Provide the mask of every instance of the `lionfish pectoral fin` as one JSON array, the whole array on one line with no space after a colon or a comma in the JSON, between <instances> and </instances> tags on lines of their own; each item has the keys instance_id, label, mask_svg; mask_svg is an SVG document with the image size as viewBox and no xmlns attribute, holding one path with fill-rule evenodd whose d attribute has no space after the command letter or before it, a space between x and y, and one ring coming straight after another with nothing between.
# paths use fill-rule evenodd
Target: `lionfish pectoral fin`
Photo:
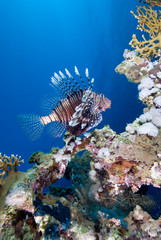
<instances>
[{"instance_id":1,"label":"lionfish pectoral fin","mask_svg":"<svg viewBox=\"0 0 161 240\"><path fill-rule=\"evenodd\" d=\"M62 135L66 127L67 126L62 123L56 121L54 122L49 123L47 127L48 129L48 133L54 137L54 138L59 137Z\"/></svg>"},{"instance_id":2,"label":"lionfish pectoral fin","mask_svg":"<svg viewBox=\"0 0 161 240\"><path fill-rule=\"evenodd\" d=\"M52 112L54 108L58 105L61 99L60 96L52 97L47 96L49 97L44 97L41 102L41 108L43 112L43 114L45 113L47 115Z\"/></svg>"},{"instance_id":3,"label":"lionfish pectoral fin","mask_svg":"<svg viewBox=\"0 0 161 240\"><path fill-rule=\"evenodd\" d=\"M96 127L102 120L102 114L98 113L94 114L91 114L91 116L88 129L87 130L87 131L91 129L92 128Z\"/></svg>"},{"instance_id":4,"label":"lionfish pectoral fin","mask_svg":"<svg viewBox=\"0 0 161 240\"><path fill-rule=\"evenodd\" d=\"M39 116L38 115L30 114L25 114L23 115L19 115L17 116L19 124L20 124L24 132L30 140L35 140L40 137L43 131L44 127L44 126Z\"/></svg>"}]
</instances>

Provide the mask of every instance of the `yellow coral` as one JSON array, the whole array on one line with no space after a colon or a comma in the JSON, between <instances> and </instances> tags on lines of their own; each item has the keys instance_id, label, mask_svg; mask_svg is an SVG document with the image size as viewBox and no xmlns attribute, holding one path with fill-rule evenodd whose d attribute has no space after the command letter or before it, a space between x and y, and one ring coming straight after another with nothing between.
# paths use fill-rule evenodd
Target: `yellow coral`
<instances>
[{"instance_id":1,"label":"yellow coral","mask_svg":"<svg viewBox=\"0 0 161 240\"><path fill-rule=\"evenodd\" d=\"M149 34L150 39L147 40L144 35L142 35L143 41L138 41L135 34L132 37L132 39L130 43L129 43L140 55L141 56L149 58L156 56L160 56L161 42L161 11L158 11L158 12L152 9L151 7L147 8L144 6L140 6L137 10L138 15L137 15L132 11L133 16L138 19L138 24L139 24L137 28L140 30L145 32Z\"/></svg>"},{"instance_id":2,"label":"yellow coral","mask_svg":"<svg viewBox=\"0 0 161 240\"><path fill-rule=\"evenodd\" d=\"M8 175L10 171L11 172L12 171L17 172L17 167L21 162L22 164L23 160L19 160L22 158L20 156L19 158L17 154L16 156L12 154L11 157L9 157L5 155L2 156L0 153L0 186L2 182L2 181L6 174Z\"/></svg>"},{"instance_id":3,"label":"yellow coral","mask_svg":"<svg viewBox=\"0 0 161 240\"><path fill-rule=\"evenodd\" d=\"M146 0L142 1L144 0L138 0L142 3L145 3L156 6L161 6L161 0Z\"/></svg>"}]
</instances>

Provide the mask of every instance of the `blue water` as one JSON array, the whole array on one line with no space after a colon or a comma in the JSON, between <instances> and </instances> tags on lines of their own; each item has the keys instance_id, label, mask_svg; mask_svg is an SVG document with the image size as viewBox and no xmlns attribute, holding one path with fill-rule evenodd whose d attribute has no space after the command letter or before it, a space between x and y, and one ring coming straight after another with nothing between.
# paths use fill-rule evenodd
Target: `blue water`
<instances>
[{"instance_id":1,"label":"blue water","mask_svg":"<svg viewBox=\"0 0 161 240\"><path fill-rule=\"evenodd\" d=\"M128 82L125 76L115 73L114 69L123 59L123 52L125 48L131 49L128 44L131 39L133 33L141 34L136 29L137 23L136 19L131 15L130 10L136 10L137 0L131 0L50 0L46 1L38 0L0 0L0 46L1 50L0 55L0 152L7 154L19 154L25 159L25 163L18 169L23 170L29 167L27 160L34 151L41 151L48 152L54 146L63 146L62 138L55 139L48 135L43 135L39 140L32 142L28 140L17 123L16 116L22 113L29 113L42 114L40 107L42 98L50 92L50 78L55 71L63 71L66 67L72 74L75 64L81 73L84 73L85 67L89 68L90 76L95 78L95 82L94 89L99 93L104 93L112 102L112 108L103 113L103 120L99 126L101 129L106 123L118 133L124 131L126 124L132 121L142 113L143 106L138 99L137 92L137 85Z\"/></svg>"}]
</instances>

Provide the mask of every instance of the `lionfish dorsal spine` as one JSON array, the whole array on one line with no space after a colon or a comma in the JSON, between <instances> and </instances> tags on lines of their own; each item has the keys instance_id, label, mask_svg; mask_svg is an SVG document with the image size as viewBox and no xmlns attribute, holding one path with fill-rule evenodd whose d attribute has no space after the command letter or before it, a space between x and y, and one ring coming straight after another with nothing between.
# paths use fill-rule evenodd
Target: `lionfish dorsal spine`
<instances>
[{"instance_id":1,"label":"lionfish dorsal spine","mask_svg":"<svg viewBox=\"0 0 161 240\"><path fill-rule=\"evenodd\" d=\"M90 80L89 73L89 71L87 67L85 70L85 74L88 80L88 89L89 87L92 91L93 85L92 84L92 80Z\"/></svg>"},{"instance_id":2,"label":"lionfish dorsal spine","mask_svg":"<svg viewBox=\"0 0 161 240\"><path fill-rule=\"evenodd\" d=\"M80 76L80 74L77 67L75 65L74 70L75 68L75 74L79 76Z\"/></svg>"},{"instance_id":3,"label":"lionfish dorsal spine","mask_svg":"<svg viewBox=\"0 0 161 240\"><path fill-rule=\"evenodd\" d=\"M77 67L76 66L74 67L75 69L76 76L77 74L81 80L82 86L83 84L83 89L80 87L80 86L79 84L79 89L82 90L84 90L82 89L86 90L86 87L83 79L79 72Z\"/></svg>"},{"instance_id":4,"label":"lionfish dorsal spine","mask_svg":"<svg viewBox=\"0 0 161 240\"><path fill-rule=\"evenodd\" d=\"M58 81L58 82L62 80L62 79L58 74L54 72L54 76Z\"/></svg>"},{"instance_id":5,"label":"lionfish dorsal spine","mask_svg":"<svg viewBox=\"0 0 161 240\"><path fill-rule=\"evenodd\" d=\"M70 74L72 79L72 86L74 91L78 91L82 90L82 89L74 77ZM78 75L80 75L77 68L75 67L77 70L75 71L76 75L80 76ZM68 73L69 73L69 72L67 69ZM69 76L69 75L68 74L68 76Z\"/></svg>"},{"instance_id":6,"label":"lionfish dorsal spine","mask_svg":"<svg viewBox=\"0 0 161 240\"><path fill-rule=\"evenodd\" d=\"M73 78L73 77L70 72L69 72L67 68L65 68L65 71L67 75L69 78Z\"/></svg>"},{"instance_id":7,"label":"lionfish dorsal spine","mask_svg":"<svg viewBox=\"0 0 161 240\"><path fill-rule=\"evenodd\" d=\"M64 73L60 71L58 73L60 74L54 73L54 77L51 78L52 84L52 85L57 91L61 96L68 97L73 96L76 92L79 96L79 92L81 95L83 91L84 92L88 90L92 91L94 81L93 77L92 79L90 79L89 72L88 68L85 69L85 77L86 77L88 81L85 81L80 74L77 67L75 66L74 68L76 76L80 77L79 78L78 80L74 78L72 74L69 72L67 68L65 68L65 75Z\"/></svg>"},{"instance_id":8,"label":"lionfish dorsal spine","mask_svg":"<svg viewBox=\"0 0 161 240\"><path fill-rule=\"evenodd\" d=\"M53 84L50 84L54 89L57 94L63 96L64 92L64 86L63 83L61 87L60 82L61 81L57 81L59 80L54 77L51 77L51 83Z\"/></svg>"},{"instance_id":9,"label":"lionfish dorsal spine","mask_svg":"<svg viewBox=\"0 0 161 240\"><path fill-rule=\"evenodd\" d=\"M66 94L67 88L67 84L68 84L66 80L67 80L67 76L66 78L63 73L64 78L61 77L61 74L60 76L56 73L54 73L54 77L57 79L59 87L64 95Z\"/></svg>"},{"instance_id":10,"label":"lionfish dorsal spine","mask_svg":"<svg viewBox=\"0 0 161 240\"><path fill-rule=\"evenodd\" d=\"M66 82L64 82L64 79L60 77L57 73L54 73L54 77L51 77L52 86L56 91L58 94L65 95L66 87Z\"/></svg>"},{"instance_id":11,"label":"lionfish dorsal spine","mask_svg":"<svg viewBox=\"0 0 161 240\"><path fill-rule=\"evenodd\" d=\"M94 79L93 77L90 82L91 82L91 91L93 89Z\"/></svg>"},{"instance_id":12,"label":"lionfish dorsal spine","mask_svg":"<svg viewBox=\"0 0 161 240\"><path fill-rule=\"evenodd\" d=\"M73 77L69 71L65 68L65 71L67 76L65 76L60 70L59 73L63 80L65 80L64 85L64 90L63 92L65 96L69 96L70 94L68 93L73 92L71 91L75 89L75 87L73 83L72 83L71 79L73 79ZM62 82L63 84L63 81Z\"/></svg>"},{"instance_id":13,"label":"lionfish dorsal spine","mask_svg":"<svg viewBox=\"0 0 161 240\"><path fill-rule=\"evenodd\" d=\"M59 73L63 80L64 78L65 80L65 76L60 70Z\"/></svg>"}]
</instances>

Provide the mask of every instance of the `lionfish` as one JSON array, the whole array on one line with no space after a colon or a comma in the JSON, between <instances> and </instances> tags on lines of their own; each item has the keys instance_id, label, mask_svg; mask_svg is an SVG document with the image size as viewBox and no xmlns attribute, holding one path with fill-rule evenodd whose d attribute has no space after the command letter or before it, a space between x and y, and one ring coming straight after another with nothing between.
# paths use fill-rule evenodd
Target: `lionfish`
<instances>
[{"instance_id":1,"label":"lionfish","mask_svg":"<svg viewBox=\"0 0 161 240\"><path fill-rule=\"evenodd\" d=\"M56 90L57 97L50 99L50 114L45 116L40 116L33 114L18 115L19 121L30 139L33 140L37 139L41 134L43 130L46 125L51 125L50 131L54 137L60 137L66 128L73 135L79 135L96 126L102 121L102 117L101 112L104 111L111 106L111 101L102 94L97 93L92 91L94 80L94 78L90 79L89 74L88 68L86 68L85 73L87 79L88 80L84 81L75 65L75 72L78 80L75 79L67 69L65 69L66 74L63 74L60 70L58 75L56 72L51 79L51 83L52 87Z\"/></svg>"}]
</instances>

